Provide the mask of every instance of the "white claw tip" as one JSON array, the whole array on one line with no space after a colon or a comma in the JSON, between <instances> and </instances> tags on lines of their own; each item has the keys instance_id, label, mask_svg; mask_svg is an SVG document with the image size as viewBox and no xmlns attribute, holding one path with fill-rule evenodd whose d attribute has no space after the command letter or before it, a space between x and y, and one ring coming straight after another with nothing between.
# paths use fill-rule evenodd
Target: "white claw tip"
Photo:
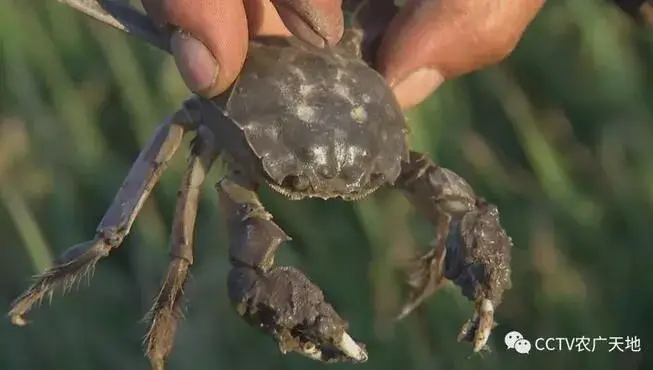
<instances>
[{"instance_id":1,"label":"white claw tip","mask_svg":"<svg viewBox=\"0 0 653 370\"><path fill-rule=\"evenodd\" d=\"M25 326L27 325L27 321L21 316L17 315L12 315L10 318L11 321L13 325L20 326Z\"/></svg>"},{"instance_id":2,"label":"white claw tip","mask_svg":"<svg viewBox=\"0 0 653 370\"><path fill-rule=\"evenodd\" d=\"M338 346L348 357L354 359L358 362L365 362L368 360L368 356L367 352L352 339L350 335L343 333L341 341Z\"/></svg>"},{"instance_id":3,"label":"white claw tip","mask_svg":"<svg viewBox=\"0 0 653 370\"><path fill-rule=\"evenodd\" d=\"M477 328L477 331L474 337L473 344L474 342L474 352L478 352L484 348L490 336L491 332L494 327L493 315L494 311L494 307L492 302L488 299L483 299L479 308Z\"/></svg>"},{"instance_id":4,"label":"white claw tip","mask_svg":"<svg viewBox=\"0 0 653 370\"><path fill-rule=\"evenodd\" d=\"M478 336L474 345L473 352L476 353L480 352L485 346L486 345L489 338L489 331Z\"/></svg>"}]
</instances>

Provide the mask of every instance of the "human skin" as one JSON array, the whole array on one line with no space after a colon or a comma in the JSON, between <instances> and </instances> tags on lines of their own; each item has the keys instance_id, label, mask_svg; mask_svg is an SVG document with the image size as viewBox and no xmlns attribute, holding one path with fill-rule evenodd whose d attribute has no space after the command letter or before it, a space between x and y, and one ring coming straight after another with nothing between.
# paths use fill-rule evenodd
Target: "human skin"
<instances>
[{"instance_id":1,"label":"human skin","mask_svg":"<svg viewBox=\"0 0 653 370\"><path fill-rule=\"evenodd\" d=\"M512 52L526 29L546 0L407 0L401 10L390 22L383 35L375 61L375 67L388 81L403 109L408 109L420 103L437 89L443 82L501 61ZM160 27L174 26L177 30L172 39L173 54L180 73L189 89L205 97L212 97L221 93L234 81L243 65L249 38L260 35L294 35L320 47L337 43L343 32L342 0L142 0L145 9Z\"/></svg>"}]
</instances>

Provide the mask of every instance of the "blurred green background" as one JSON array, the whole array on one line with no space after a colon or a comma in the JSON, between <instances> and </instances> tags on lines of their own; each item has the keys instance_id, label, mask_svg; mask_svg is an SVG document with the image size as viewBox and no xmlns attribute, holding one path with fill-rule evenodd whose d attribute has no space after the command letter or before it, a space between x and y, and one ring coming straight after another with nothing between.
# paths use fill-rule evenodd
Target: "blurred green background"
<instances>
[{"instance_id":1,"label":"blurred green background","mask_svg":"<svg viewBox=\"0 0 653 370\"><path fill-rule=\"evenodd\" d=\"M600 369L653 369L649 347L653 342L653 91L653 32L635 27L616 7L598 0L550 1L535 21L512 56L499 65L448 83L423 105L409 113L413 145L467 178L477 191L501 207L502 222L514 239L513 284L497 314L499 325L491 339L493 354L468 358L470 347L455 340L459 327L473 309L454 287L445 287L418 312L399 324L391 320L400 303L395 264L425 246L431 232L399 194L385 191L357 204L316 201L291 202L265 191L262 199L294 240L280 251L277 264L292 264L306 271L350 324L353 336L369 345L370 361L363 365L333 365L341 369L540 369L557 368ZM0 307L5 307L28 286L30 276L48 267L54 257L68 247L90 237L145 140L161 118L173 111L187 94L170 57L51 0L0 1L0 285ZM0 369L148 369L140 344L147 327L140 319L150 306L166 268L169 228L187 151L180 152L141 214L123 247L101 261L90 284L30 313L28 328L12 327L7 319L0 322ZM167 369L320 369L326 366L295 355L281 356L272 340L249 328L228 305L225 283L228 268L225 232L213 186L223 172L216 167L204 187L197 226L193 275L187 290L189 304ZM610 352L606 343L592 353L572 351L536 352L524 357L505 349L502 336L513 329L528 337L638 336L642 352Z\"/></svg>"}]
</instances>

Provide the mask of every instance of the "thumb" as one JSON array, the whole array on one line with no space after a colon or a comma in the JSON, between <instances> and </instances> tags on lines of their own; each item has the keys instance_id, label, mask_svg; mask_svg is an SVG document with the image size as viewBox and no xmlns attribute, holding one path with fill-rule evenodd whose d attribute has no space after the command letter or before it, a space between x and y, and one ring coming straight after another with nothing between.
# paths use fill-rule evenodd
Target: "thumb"
<instances>
[{"instance_id":1,"label":"thumb","mask_svg":"<svg viewBox=\"0 0 653 370\"><path fill-rule=\"evenodd\" d=\"M145 9L160 27L176 26L179 30L172 35L171 46L173 55L181 76L190 90L202 96L209 98L220 94L232 84L243 65L247 48L248 29L243 0L142 0Z\"/></svg>"}]
</instances>

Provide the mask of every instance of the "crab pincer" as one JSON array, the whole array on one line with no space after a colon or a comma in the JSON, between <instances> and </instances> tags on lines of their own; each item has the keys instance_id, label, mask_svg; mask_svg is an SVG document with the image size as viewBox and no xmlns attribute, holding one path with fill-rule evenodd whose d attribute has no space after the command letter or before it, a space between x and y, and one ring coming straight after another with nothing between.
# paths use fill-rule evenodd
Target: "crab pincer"
<instances>
[{"instance_id":1,"label":"crab pincer","mask_svg":"<svg viewBox=\"0 0 653 370\"><path fill-rule=\"evenodd\" d=\"M410 160L403 170L396 184L419 210L423 212L435 227L436 237L432 249L413 261L408 268L406 281L411 291L410 297L401 310L398 319L405 317L448 279L460 288L464 296L475 303L474 316L464 324L457 339L472 342L474 353L488 348L486 345L492 329L496 326L494 319L494 310L501 302L503 292L511 287L510 268L512 241L501 225L497 207L476 196L470 185L461 177L452 171L434 164L425 156L411 151Z\"/></svg>"},{"instance_id":2,"label":"crab pincer","mask_svg":"<svg viewBox=\"0 0 653 370\"><path fill-rule=\"evenodd\" d=\"M347 332L347 324L325 300L323 292L298 269L286 266L274 267L274 255L281 243L291 239L272 220L272 216L266 212L255 193L247 188L244 181L237 181L227 178L217 184L222 210L227 219L230 235L230 259L234 268L230 271L227 284L230 299L237 312L247 323L271 335L277 343L282 353L295 352L316 360L327 362L366 362L368 357L363 345L355 342Z\"/></svg>"},{"instance_id":3,"label":"crab pincer","mask_svg":"<svg viewBox=\"0 0 653 370\"><path fill-rule=\"evenodd\" d=\"M355 342L347 332L347 324L325 300L322 291L299 270L291 267L277 267L262 275L255 270L244 268L234 269L229 277L229 293L238 313L251 325L273 336L282 353L295 352L316 360L327 362L365 362L368 356L363 345Z\"/></svg>"}]
</instances>

